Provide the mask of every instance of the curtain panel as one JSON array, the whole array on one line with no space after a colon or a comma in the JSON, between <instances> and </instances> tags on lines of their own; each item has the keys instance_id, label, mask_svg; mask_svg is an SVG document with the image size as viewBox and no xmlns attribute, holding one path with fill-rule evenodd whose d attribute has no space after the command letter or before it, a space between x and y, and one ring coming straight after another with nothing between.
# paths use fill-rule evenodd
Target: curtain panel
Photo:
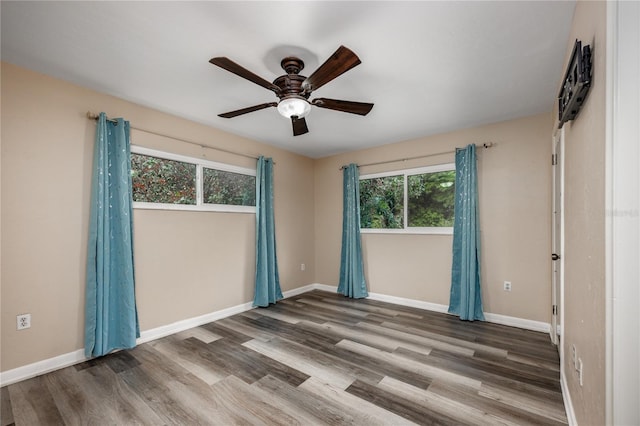
<instances>
[{"instance_id":1,"label":"curtain panel","mask_svg":"<svg viewBox=\"0 0 640 426\"><path fill-rule=\"evenodd\" d=\"M456 168L453 247L452 278L451 284L449 312L457 315L463 320L484 320L481 292L481 279L480 262L481 254L478 203L476 148L474 144L470 144L465 149L456 149Z\"/></svg>"},{"instance_id":2,"label":"curtain panel","mask_svg":"<svg viewBox=\"0 0 640 426\"><path fill-rule=\"evenodd\" d=\"M359 178L358 168L356 164L351 164L343 170L343 222L341 255L340 278L337 292L352 298L366 298L368 294L363 265L360 229L360 211Z\"/></svg>"},{"instance_id":3,"label":"curtain panel","mask_svg":"<svg viewBox=\"0 0 640 426\"><path fill-rule=\"evenodd\" d=\"M273 162L271 158L260 156L257 162L256 179L256 268L254 302L254 306L266 307L270 304L275 303L283 298L282 292L280 287L277 261L273 197Z\"/></svg>"},{"instance_id":4,"label":"curtain panel","mask_svg":"<svg viewBox=\"0 0 640 426\"><path fill-rule=\"evenodd\" d=\"M90 357L104 355L116 349L133 348L136 344L136 338L140 335L135 295L132 210L132 188L131 184L129 122L119 118L114 122L101 113L98 118L94 152L86 278L85 331L85 356Z\"/></svg>"}]
</instances>

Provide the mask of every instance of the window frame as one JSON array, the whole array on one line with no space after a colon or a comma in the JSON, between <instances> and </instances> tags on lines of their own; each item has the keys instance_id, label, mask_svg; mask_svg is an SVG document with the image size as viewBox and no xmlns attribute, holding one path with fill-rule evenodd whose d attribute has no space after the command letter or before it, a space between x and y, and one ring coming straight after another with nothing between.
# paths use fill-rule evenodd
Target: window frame
<instances>
[{"instance_id":1,"label":"window frame","mask_svg":"<svg viewBox=\"0 0 640 426\"><path fill-rule=\"evenodd\" d=\"M453 235L453 227L408 227L408 176L447 171L455 171L455 163L440 164L415 168L389 171L384 172L361 175L358 180L362 180L393 176L403 176L403 228L399 229L373 228L360 228L361 234L420 234L443 235Z\"/></svg>"},{"instance_id":2,"label":"window frame","mask_svg":"<svg viewBox=\"0 0 640 426\"><path fill-rule=\"evenodd\" d=\"M179 204L163 203L143 202L133 201L133 209L164 210L193 211L226 212L239 213L256 213L256 206L246 206L222 204L214 204L204 203L203 174L203 168L212 169L256 177L256 169L247 168L178 154L176 154L131 144L131 153L192 164L196 166L196 204Z\"/></svg>"}]
</instances>

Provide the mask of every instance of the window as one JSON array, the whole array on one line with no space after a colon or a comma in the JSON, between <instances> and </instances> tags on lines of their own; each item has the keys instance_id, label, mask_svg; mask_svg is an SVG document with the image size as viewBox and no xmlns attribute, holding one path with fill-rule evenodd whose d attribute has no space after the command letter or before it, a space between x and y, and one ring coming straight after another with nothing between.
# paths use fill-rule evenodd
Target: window
<instances>
[{"instance_id":1,"label":"window","mask_svg":"<svg viewBox=\"0 0 640 426\"><path fill-rule=\"evenodd\" d=\"M453 225L455 193L455 164L446 164L416 169L360 176L360 198L361 228L363 232L392 233L436 233L451 234Z\"/></svg>"},{"instance_id":2,"label":"window","mask_svg":"<svg viewBox=\"0 0 640 426\"><path fill-rule=\"evenodd\" d=\"M134 208L242 212L255 212L255 170L189 157L158 151L136 146L131 146L131 168Z\"/></svg>"},{"instance_id":3,"label":"window","mask_svg":"<svg viewBox=\"0 0 640 426\"><path fill-rule=\"evenodd\" d=\"M145 155L132 153L131 157L133 200L137 202L144 202L174 204L196 204L196 165L188 163Z\"/></svg>"},{"instance_id":4,"label":"window","mask_svg":"<svg viewBox=\"0 0 640 426\"><path fill-rule=\"evenodd\" d=\"M408 218L407 222L409 227L453 227L454 213L455 189L455 170L437 172L412 175L407 175L408 197Z\"/></svg>"},{"instance_id":5,"label":"window","mask_svg":"<svg viewBox=\"0 0 640 426\"><path fill-rule=\"evenodd\" d=\"M256 187L255 176L207 168L203 168L203 186L204 198L203 202L207 204L220 204L250 206L255 206L255 191Z\"/></svg>"},{"instance_id":6,"label":"window","mask_svg":"<svg viewBox=\"0 0 640 426\"><path fill-rule=\"evenodd\" d=\"M394 176L385 176L360 179L360 198L361 228L386 229L404 229L404 175L396 175Z\"/></svg>"}]
</instances>

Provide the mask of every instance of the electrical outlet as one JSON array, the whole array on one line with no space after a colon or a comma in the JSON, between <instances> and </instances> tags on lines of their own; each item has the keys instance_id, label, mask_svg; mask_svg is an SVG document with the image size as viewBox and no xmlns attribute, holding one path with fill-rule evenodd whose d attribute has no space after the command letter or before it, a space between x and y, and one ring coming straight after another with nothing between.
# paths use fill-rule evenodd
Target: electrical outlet
<instances>
[{"instance_id":1,"label":"electrical outlet","mask_svg":"<svg viewBox=\"0 0 640 426\"><path fill-rule=\"evenodd\" d=\"M504 281L504 291L509 291L510 293L511 289L511 285L512 286L510 281Z\"/></svg>"},{"instance_id":2,"label":"electrical outlet","mask_svg":"<svg viewBox=\"0 0 640 426\"><path fill-rule=\"evenodd\" d=\"M31 326L31 314L22 314L17 316L17 330L21 330L30 328Z\"/></svg>"},{"instance_id":3,"label":"electrical outlet","mask_svg":"<svg viewBox=\"0 0 640 426\"><path fill-rule=\"evenodd\" d=\"M300 266L300 270L303 271L305 271L306 267L306 266L303 262Z\"/></svg>"}]
</instances>

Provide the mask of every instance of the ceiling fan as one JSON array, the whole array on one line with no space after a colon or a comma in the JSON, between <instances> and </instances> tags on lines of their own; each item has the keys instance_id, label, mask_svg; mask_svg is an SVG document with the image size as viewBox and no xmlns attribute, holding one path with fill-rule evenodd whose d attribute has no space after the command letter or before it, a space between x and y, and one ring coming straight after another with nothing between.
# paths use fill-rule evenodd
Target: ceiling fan
<instances>
[{"instance_id":1,"label":"ceiling fan","mask_svg":"<svg viewBox=\"0 0 640 426\"><path fill-rule=\"evenodd\" d=\"M374 104L324 98L316 98L310 101L308 99L312 92L354 67L361 63L356 54L344 46L340 46L319 68L308 77L299 74L304 67L304 62L296 57L286 57L280 63L286 74L278 77L271 83L225 57L213 57L209 62L250 81L274 92L279 99L279 102L270 102L220 114L219 117L230 118L271 107L276 107L281 115L291 119L294 137L309 132L305 118L313 105L322 108L362 115L368 114Z\"/></svg>"}]
</instances>

